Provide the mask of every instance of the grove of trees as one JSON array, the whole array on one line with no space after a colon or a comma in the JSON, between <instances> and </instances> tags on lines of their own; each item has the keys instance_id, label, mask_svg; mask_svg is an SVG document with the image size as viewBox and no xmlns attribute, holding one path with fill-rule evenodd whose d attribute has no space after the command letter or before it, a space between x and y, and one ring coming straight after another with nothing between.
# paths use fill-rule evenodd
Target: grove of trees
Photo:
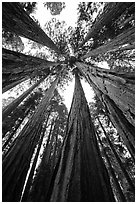
<instances>
[{"instance_id":1,"label":"grove of trees","mask_svg":"<svg viewBox=\"0 0 137 204\"><path fill-rule=\"evenodd\" d=\"M2 93L10 95L7 99L3 99L2 120L2 202L135 202L135 2L84 2L78 3L77 14L78 15L76 28L66 25L65 21L60 21L54 18L64 10L66 6L64 2L44 2L45 11L49 9L53 18L47 23L45 19L45 25L42 29L38 20L31 16L37 7L37 2L2 2ZM75 83L72 102L69 113L60 92L66 84L70 82L74 77ZM91 86L95 94L94 101L88 103L81 83L83 79ZM21 37L28 39L28 44L30 48L29 52L24 51L25 46ZM33 55L32 49L36 51ZM108 67L104 67L107 63Z\"/></svg>"}]
</instances>

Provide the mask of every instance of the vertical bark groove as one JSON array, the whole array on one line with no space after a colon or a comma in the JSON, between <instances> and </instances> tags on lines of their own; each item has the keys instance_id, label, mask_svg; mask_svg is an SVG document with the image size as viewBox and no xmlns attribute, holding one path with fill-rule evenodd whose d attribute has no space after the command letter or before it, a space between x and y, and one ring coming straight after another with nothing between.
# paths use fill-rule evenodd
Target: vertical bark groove
<instances>
[{"instance_id":1,"label":"vertical bark groove","mask_svg":"<svg viewBox=\"0 0 137 204\"><path fill-rule=\"evenodd\" d=\"M76 73L75 84L75 88L71 108L69 115L66 131L66 135L64 143L62 150L61 158L53 189L50 201L55 202L64 201L85 201L83 202L90 201L114 201L113 195L106 170L104 166L100 160L101 159L97 149L94 147L96 146L95 142L94 129L91 122L89 110L87 104L81 84L78 76ZM102 192L102 184L105 188Z\"/></svg>"}]
</instances>

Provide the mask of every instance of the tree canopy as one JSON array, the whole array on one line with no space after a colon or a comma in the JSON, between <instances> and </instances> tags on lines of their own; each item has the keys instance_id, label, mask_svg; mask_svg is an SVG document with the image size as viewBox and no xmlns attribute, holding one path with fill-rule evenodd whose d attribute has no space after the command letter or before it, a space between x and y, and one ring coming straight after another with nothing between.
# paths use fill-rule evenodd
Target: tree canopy
<instances>
[{"instance_id":1,"label":"tree canopy","mask_svg":"<svg viewBox=\"0 0 137 204\"><path fill-rule=\"evenodd\" d=\"M133 202L135 198L135 80L135 2L80 2L77 6L77 23L75 27L68 26L65 20L60 20L56 17L65 12L66 2L43 2L44 12L50 10L51 20L45 22L43 28L35 14L38 8L38 2L2 2L2 90L3 94L2 127L2 148L3 152L2 171L2 193L4 202L118 202ZM71 107L69 111L66 106L62 94L63 88L75 78L75 83ZM81 82L88 83L93 90L95 95L92 101L87 102Z\"/></svg>"}]
</instances>

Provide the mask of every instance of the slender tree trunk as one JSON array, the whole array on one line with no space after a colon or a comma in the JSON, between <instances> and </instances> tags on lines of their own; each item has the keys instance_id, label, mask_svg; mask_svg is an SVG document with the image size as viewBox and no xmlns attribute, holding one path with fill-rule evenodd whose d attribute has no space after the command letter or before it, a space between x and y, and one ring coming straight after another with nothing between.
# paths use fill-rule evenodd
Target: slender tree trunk
<instances>
[{"instance_id":1,"label":"slender tree trunk","mask_svg":"<svg viewBox=\"0 0 137 204\"><path fill-rule=\"evenodd\" d=\"M56 135L55 134L54 148L53 154L52 165L52 169L54 169L55 165L56 167L57 155L57 146L58 136L59 130L58 128Z\"/></svg>"},{"instance_id":2,"label":"slender tree trunk","mask_svg":"<svg viewBox=\"0 0 137 204\"><path fill-rule=\"evenodd\" d=\"M30 198L26 201L37 202L42 202L46 201L45 199L47 194L50 182L51 176L51 172L49 160L50 154L50 148L51 144L50 144L52 136L53 129L55 124L55 123L54 119L51 124L50 128L46 145L45 150L44 148L42 159L37 171L38 171L34 179L31 191L30 194Z\"/></svg>"},{"instance_id":3,"label":"slender tree trunk","mask_svg":"<svg viewBox=\"0 0 137 204\"><path fill-rule=\"evenodd\" d=\"M50 66L56 66L60 64L61 63L57 62L47 61L47 60L36 57L34 57L17 52L5 49L2 49L2 83L3 89L12 88L15 82L15 85L17 82L15 81L17 81L25 77L26 76L37 75L38 70L39 71L43 72L42 71L46 74L49 74L50 72ZM6 90L2 91L4 92ZM12 84L13 82L13 85L10 84Z\"/></svg>"},{"instance_id":4,"label":"slender tree trunk","mask_svg":"<svg viewBox=\"0 0 137 204\"><path fill-rule=\"evenodd\" d=\"M26 108L26 111L25 109L21 110L22 108L22 104L19 108L18 106L18 109L12 112L7 119L8 120L5 120L2 124L2 138L4 138L4 136L5 138L7 131L9 136L10 134L10 132L11 134L13 130L15 130L19 123L20 125L22 122L31 110L31 105Z\"/></svg>"},{"instance_id":5,"label":"slender tree trunk","mask_svg":"<svg viewBox=\"0 0 137 204\"><path fill-rule=\"evenodd\" d=\"M110 41L103 45L97 48L90 51L85 55L81 58L84 59L90 57L94 57L99 55L100 54L101 54L114 51L124 50L128 50L135 49L135 28L129 28L129 29L125 31Z\"/></svg>"},{"instance_id":6,"label":"slender tree trunk","mask_svg":"<svg viewBox=\"0 0 137 204\"><path fill-rule=\"evenodd\" d=\"M5 107L2 111L2 116L3 122L4 120L11 112L15 110L18 105L30 94L33 90L34 89L43 81L45 81L43 80L47 77L43 77L43 78L38 81L38 82L33 85L21 95L11 103Z\"/></svg>"},{"instance_id":7,"label":"slender tree trunk","mask_svg":"<svg viewBox=\"0 0 137 204\"><path fill-rule=\"evenodd\" d=\"M94 142L95 133L91 121L89 110L79 78L76 73L75 87L72 104L68 119L65 139L61 155L61 158L57 172L50 200L51 202L82 201L87 202L96 201L114 201L114 199L110 184L106 170L102 163L100 164L102 168L99 169L98 165L99 157L98 151ZM104 180L104 183L101 182Z\"/></svg>"},{"instance_id":8,"label":"slender tree trunk","mask_svg":"<svg viewBox=\"0 0 137 204\"><path fill-rule=\"evenodd\" d=\"M43 95L37 92L34 92L36 93L29 95L31 96L27 98L23 104L22 104L9 115L8 118L3 121L2 126L2 137L5 137L5 135L8 131L9 132L8 135L10 135L10 132L11 134L14 128L15 130L17 125L18 127L18 122L19 124L22 118L24 119L30 112L35 110L37 108L35 108L38 104L40 100L40 94L41 96Z\"/></svg>"},{"instance_id":9,"label":"slender tree trunk","mask_svg":"<svg viewBox=\"0 0 137 204\"><path fill-rule=\"evenodd\" d=\"M94 90L96 94L103 104L106 109L113 124L117 130L120 136L123 138L124 142L134 160L134 139L135 135L134 126L134 95L134 75L130 74L128 75L124 73L121 73L119 78L118 75L115 79L115 72L110 72L109 70L105 72L104 71L104 76L103 78L103 73L104 69L102 69L102 79L101 77L95 78L97 69L90 69L88 68L92 66L85 66L83 65L85 64L76 62L76 64L83 75L87 80ZM113 75L107 79L105 75L108 76L107 72L109 73L109 72L113 74ZM122 89L119 93L119 91L121 88L121 84L126 84L124 85L126 86L122 85ZM126 88L127 92L124 90L124 86ZM131 96L132 100L130 101L129 97L130 98ZM106 78L108 81L108 84L107 81L105 83ZM110 88L112 85L112 91ZM115 93L113 90L113 86L115 91ZM113 97L111 93L114 93ZM129 99L129 103L127 102L128 100L126 99ZM109 82L110 79L114 79L110 81ZM109 84L109 86L105 85ZM131 142L132 139L132 144Z\"/></svg>"},{"instance_id":10,"label":"slender tree trunk","mask_svg":"<svg viewBox=\"0 0 137 204\"><path fill-rule=\"evenodd\" d=\"M113 179L115 186L115 187L118 192L120 199L121 202L126 202L126 199L123 193L119 183L116 177L114 170L112 166L109 158L106 152L106 150L105 150L101 140L97 132L96 133L96 134L101 145L102 149L104 155L106 160L109 167L110 173Z\"/></svg>"},{"instance_id":11,"label":"slender tree trunk","mask_svg":"<svg viewBox=\"0 0 137 204\"><path fill-rule=\"evenodd\" d=\"M135 141L135 133L134 126L129 123L126 119L122 112L116 105L108 96L104 95L102 95L102 97L103 101L106 106L109 115L111 120L119 133L119 134L123 139L124 142L132 157L134 160L135 154L135 147L134 149L135 144L134 139Z\"/></svg>"},{"instance_id":12,"label":"slender tree trunk","mask_svg":"<svg viewBox=\"0 0 137 204\"><path fill-rule=\"evenodd\" d=\"M135 121L134 122L135 108L135 76L132 72L132 74L124 73L119 73L109 70L94 67L83 63L77 62L76 63L76 64L81 72L86 78L92 87L93 86L95 85L96 89L99 89L103 94L107 95L114 101L117 106L123 113L129 122L133 125L134 125Z\"/></svg>"},{"instance_id":13,"label":"slender tree trunk","mask_svg":"<svg viewBox=\"0 0 137 204\"><path fill-rule=\"evenodd\" d=\"M2 48L2 61L3 73L18 73L24 71L24 72L37 70L39 67L42 68L42 65L44 69L49 67L50 66L59 65L59 62L56 62L50 61L36 57L30 56L31 55L26 55L22 53L17 52Z\"/></svg>"},{"instance_id":14,"label":"slender tree trunk","mask_svg":"<svg viewBox=\"0 0 137 204\"><path fill-rule=\"evenodd\" d=\"M32 184L32 180L34 175L34 173L36 166L39 154L43 140L43 139L45 135L45 131L47 127L47 123L49 118L50 112L49 110L49 114L47 116L45 126L42 131L42 134L40 139L39 142L36 154L35 153L35 157L31 168L27 182L25 188L21 201L24 202L25 202L29 199L28 198L30 192L30 188Z\"/></svg>"},{"instance_id":15,"label":"slender tree trunk","mask_svg":"<svg viewBox=\"0 0 137 204\"><path fill-rule=\"evenodd\" d=\"M101 13L103 14L98 14L97 18L95 22L91 28L83 41L83 42L80 43L79 47L80 47L91 38L94 38L101 29L105 26L111 25L113 20L119 18L122 13L128 8L134 4L133 2L125 2L127 3L121 2L108 2L105 7L103 12Z\"/></svg>"},{"instance_id":16,"label":"slender tree trunk","mask_svg":"<svg viewBox=\"0 0 137 204\"><path fill-rule=\"evenodd\" d=\"M3 2L2 5L2 26L7 30L16 34L24 37L34 41L48 47L57 52L59 52L58 48L56 46L53 42L44 32L40 27L25 11L19 3L15 2Z\"/></svg>"},{"instance_id":17,"label":"slender tree trunk","mask_svg":"<svg viewBox=\"0 0 137 204\"><path fill-rule=\"evenodd\" d=\"M2 147L3 152L4 150L9 143L12 139L14 135L17 131L21 124L24 120L26 116L29 112L29 109L27 113L27 114L20 120L13 131L9 134L8 138ZM5 138L5 135L4 136Z\"/></svg>"},{"instance_id":18,"label":"slender tree trunk","mask_svg":"<svg viewBox=\"0 0 137 204\"><path fill-rule=\"evenodd\" d=\"M135 190L135 187L128 173L122 163L121 160L118 155L115 149L108 136L98 116L97 118L100 125L107 140L110 146L110 147L112 150L119 165L124 175L130 186L133 191Z\"/></svg>"},{"instance_id":19,"label":"slender tree trunk","mask_svg":"<svg viewBox=\"0 0 137 204\"><path fill-rule=\"evenodd\" d=\"M8 88L9 90L11 87L12 86L13 87L20 83L21 82L25 81L25 79L29 79L30 78L32 73L23 73L23 72L19 74L2 74L2 84L3 90Z\"/></svg>"},{"instance_id":20,"label":"slender tree trunk","mask_svg":"<svg viewBox=\"0 0 137 204\"><path fill-rule=\"evenodd\" d=\"M40 136L42 125L43 118L47 112L47 109L49 105L50 100L53 95L54 91L59 79L60 75L59 75L48 90L47 91L41 102L32 117L24 127L18 136L15 143L14 144L6 156L3 161L3 201L19 201L20 199L23 188L27 174L28 171L30 166L30 162L35 148Z\"/></svg>"},{"instance_id":21,"label":"slender tree trunk","mask_svg":"<svg viewBox=\"0 0 137 204\"><path fill-rule=\"evenodd\" d=\"M27 75L26 77L22 77L24 78L17 80L19 81L15 81L9 84L10 85L5 85L3 89L2 87L2 93L4 93L17 85L29 79L29 78Z\"/></svg>"}]
</instances>

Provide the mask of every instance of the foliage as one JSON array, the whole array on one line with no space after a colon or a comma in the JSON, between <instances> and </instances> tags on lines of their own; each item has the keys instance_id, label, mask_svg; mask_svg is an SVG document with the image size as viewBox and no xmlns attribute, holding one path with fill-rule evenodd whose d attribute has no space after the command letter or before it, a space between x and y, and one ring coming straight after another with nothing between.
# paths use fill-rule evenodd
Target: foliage
<instances>
[{"instance_id":1,"label":"foliage","mask_svg":"<svg viewBox=\"0 0 137 204\"><path fill-rule=\"evenodd\" d=\"M44 133L44 137L39 156L33 179L33 184L35 187L35 179L38 179L39 174L41 168L45 179L51 180L51 174L53 180L55 175L52 175L54 169L56 174L56 165L61 151L64 138L68 115L68 112L62 98L58 92L59 88L63 88L66 83L72 79L72 71L75 66L75 61L80 60L82 56L92 49L95 49L107 42L130 27L134 27L135 22L134 17L134 9L127 9L117 20L113 19L110 25L105 26L97 33L95 37L87 42L82 48L78 48L80 42L82 42L89 30L96 21L97 15L102 13L107 3L99 2L81 2L78 6L78 17L77 26L74 30L71 26L67 27L65 21L60 21L55 18L45 24L44 29L45 33L51 38L60 50L61 54L58 54L51 50L41 45L30 40L26 41L28 42L29 51L25 51L28 54L45 59L61 62L61 65L50 68L51 73L47 80L46 85L43 85L34 92L19 105L9 116L3 123L3 134L5 137L3 140L3 145L9 140L4 153L11 147L18 135L18 130L20 131L24 125L23 120L29 120L31 115L36 109L44 94L47 90L53 79L60 71L63 68L57 89L55 90L54 95L50 102L48 109L50 113L47 124L45 119L42 123L43 128L40 134ZM134 162L127 149L121 136L117 132L109 118L106 110L97 96L95 96L94 100L95 101L89 104L92 121L94 122L95 129L101 139L102 142L108 156L111 164L114 169L117 179L127 200L130 201L134 201L134 194L122 172L122 170L113 152L105 134L99 124L98 117L101 122L112 144L133 182L134 182ZM106 61L110 68L118 72L134 72L134 63L135 51L133 50L118 51L116 52L111 52L99 55L86 60L87 64L93 64ZM21 52L25 52L24 51L24 45L20 37L3 29L2 33L3 37L2 41L3 47L9 49ZM65 7L65 2L45 2L44 5L48 10L49 8L52 15L58 15ZM36 2L21 2L22 5L27 13L30 14L35 11ZM37 196L37 192L41 192L45 194L45 189L41 182L36 187L36 192L32 185L31 187L32 192ZM44 167L41 167L41 162L44 157L45 153L50 148L50 154L48 162ZM35 76L35 80L37 80L39 75L43 77L44 73L36 69ZM47 146L47 142L52 122L53 122L53 129L51 130L51 134L49 138L49 146ZM109 171L109 167L100 147L100 152ZM15 98L9 97L5 103L9 103ZM25 88L21 85L16 91L19 92L21 87L22 91ZM75 57L71 56L72 49L74 51ZM33 20L39 24L38 20L33 17ZM116 190L112 180L111 186ZM33 73L31 73L32 79L33 77ZM115 197L119 197L116 193ZM108 176L112 179L111 175Z\"/></svg>"},{"instance_id":2,"label":"foliage","mask_svg":"<svg viewBox=\"0 0 137 204\"><path fill-rule=\"evenodd\" d=\"M9 147L10 147L17 136L16 134L18 129L22 128L23 122L26 119L32 115L32 114L36 108L40 101L43 95L42 91L43 90L39 88L32 93L31 93L29 97L14 110L6 119L3 123L2 126L2 132L4 137L3 141L4 147L6 142L7 143L8 139L9 141L6 148L4 151L4 155L7 150L8 152ZM9 139L12 135L12 138L9 140Z\"/></svg>"},{"instance_id":3,"label":"foliage","mask_svg":"<svg viewBox=\"0 0 137 204\"><path fill-rule=\"evenodd\" d=\"M38 2L20 2L20 3L23 7L25 11L29 14L33 13L35 10L37 3Z\"/></svg>"},{"instance_id":4,"label":"foliage","mask_svg":"<svg viewBox=\"0 0 137 204\"><path fill-rule=\"evenodd\" d=\"M125 12L115 20L114 18L112 21L109 25L102 27L102 30L96 34L94 38L91 39L82 46L82 48L78 48L79 44L83 41L89 30L96 21L98 15L100 15L108 5L107 3L97 2L81 2L78 6L78 17L77 26L73 32L72 31L72 36L70 42L75 51L77 58L80 59L80 57L84 55L92 49L94 49L102 45L108 41L108 40L112 39L124 31L129 28L134 27L134 21L135 23L134 14L134 6L127 8ZM130 72L134 71L134 50L130 50L126 51L120 51L107 53L98 55L97 57L89 57L91 58L84 61L89 62L100 62L107 61L111 69L113 69L117 71L123 71ZM127 66L127 71L126 69Z\"/></svg>"},{"instance_id":5,"label":"foliage","mask_svg":"<svg viewBox=\"0 0 137 204\"><path fill-rule=\"evenodd\" d=\"M95 20L96 15L100 12L101 14L104 3L96 2L88 2L90 3L84 2L80 2L78 5L78 16L77 25L75 29L72 33L71 36L70 41L69 41L73 48L77 57L78 58L79 58L88 52L93 46L94 42L92 39L88 41L85 45L82 46L82 48L78 48L79 45L84 39L89 30L92 26Z\"/></svg>"},{"instance_id":6,"label":"foliage","mask_svg":"<svg viewBox=\"0 0 137 204\"><path fill-rule=\"evenodd\" d=\"M50 10L51 15L59 15L64 8L66 7L65 2L44 2L44 7L45 7Z\"/></svg>"},{"instance_id":7,"label":"foliage","mask_svg":"<svg viewBox=\"0 0 137 204\"><path fill-rule=\"evenodd\" d=\"M12 33L8 31L7 31L4 29L2 29L2 47L8 49L15 51L17 51L22 52L24 49L24 45L20 37L15 34L16 33Z\"/></svg>"},{"instance_id":8,"label":"foliage","mask_svg":"<svg viewBox=\"0 0 137 204\"><path fill-rule=\"evenodd\" d=\"M2 44L3 48L4 48L16 51L22 52L24 49L24 44L19 36L14 33L8 31L3 28L2 29ZM35 11L36 5L38 3L34 2L20 2L20 3L23 7L24 9L29 15ZM38 21L33 17L33 18L38 24Z\"/></svg>"},{"instance_id":9,"label":"foliage","mask_svg":"<svg viewBox=\"0 0 137 204\"><path fill-rule=\"evenodd\" d=\"M128 50L122 51L118 50L120 51L114 52L104 53L104 55L100 55L97 57L96 58L98 62L103 61L107 61L108 64L111 69L116 71L119 72L134 72L135 70L135 50Z\"/></svg>"},{"instance_id":10,"label":"foliage","mask_svg":"<svg viewBox=\"0 0 137 204\"><path fill-rule=\"evenodd\" d=\"M117 131L112 124L108 116L106 111L102 105L101 101L95 95L94 102L89 104L92 121L94 121L94 123L97 133L98 131L99 136L102 141L104 147L109 157L111 164L113 167L116 174L117 179L118 177L118 181L122 186L123 192L125 195L127 200L130 201L134 201L134 193L130 188L129 184L127 182L126 178L125 178L121 169L114 155L113 151L112 151L104 133L101 127L100 127L97 117L100 120L110 140L122 162L124 166L124 167L128 172L132 179L133 182L134 180L134 162L131 157L120 135L118 135ZM104 160L106 164L105 157L104 159ZM116 196L118 196L117 193Z\"/></svg>"},{"instance_id":11,"label":"foliage","mask_svg":"<svg viewBox=\"0 0 137 204\"><path fill-rule=\"evenodd\" d=\"M66 21L60 21L55 18L53 18L45 24L44 28L43 28L46 33L53 41L57 46L61 52L62 55L64 55L68 53L69 51L68 44L68 40L72 31L72 27L68 27L67 29L67 26L65 22Z\"/></svg>"}]
</instances>

